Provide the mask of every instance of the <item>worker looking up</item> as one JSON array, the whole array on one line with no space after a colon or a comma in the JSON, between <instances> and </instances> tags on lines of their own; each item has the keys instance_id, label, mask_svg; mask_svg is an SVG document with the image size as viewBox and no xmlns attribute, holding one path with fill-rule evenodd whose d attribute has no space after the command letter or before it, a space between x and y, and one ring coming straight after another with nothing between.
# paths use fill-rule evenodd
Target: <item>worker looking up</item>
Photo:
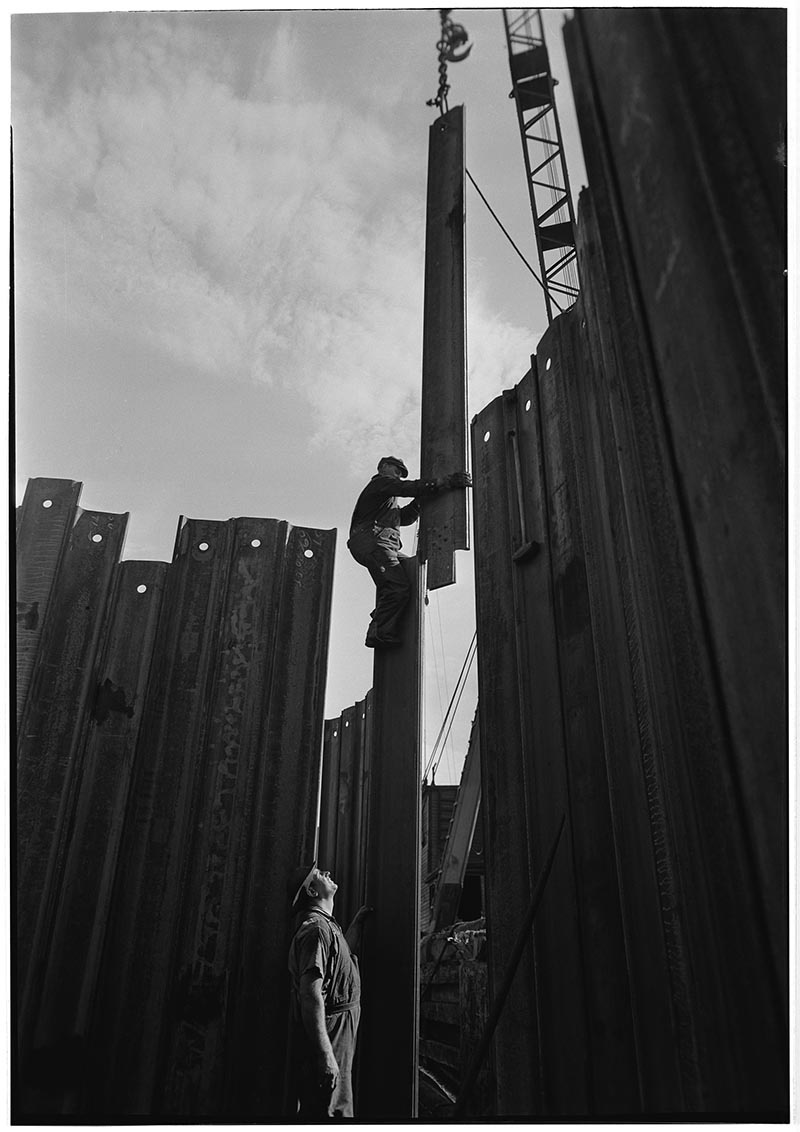
<instances>
[{"instance_id":1,"label":"worker looking up","mask_svg":"<svg viewBox=\"0 0 800 1132\"><path fill-rule=\"evenodd\" d=\"M316 863L296 869L289 882L288 895L292 908L303 917L290 944L288 964L292 979L292 1078L298 1107L297 1118L302 1122L354 1116L351 1074L360 1014L360 973L355 952L359 950L364 917L371 909L363 907L357 912L345 935L333 916L334 897L338 887L328 872L318 870Z\"/></svg>"},{"instance_id":2,"label":"worker looking up","mask_svg":"<svg viewBox=\"0 0 800 1132\"><path fill-rule=\"evenodd\" d=\"M432 480L407 480L408 470L402 460L391 456L380 459L376 473L358 497L351 521L348 548L354 559L368 570L376 585L376 606L372 613L365 643L367 647L382 648L401 644L399 628L404 610L410 597L411 583L403 565L406 556L400 553L402 545L399 527L411 524L419 517L421 500L441 491L472 486L469 473L459 472ZM412 501L404 506L399 505L397 497L411 497Z\"/></svg>"}]
</instances>

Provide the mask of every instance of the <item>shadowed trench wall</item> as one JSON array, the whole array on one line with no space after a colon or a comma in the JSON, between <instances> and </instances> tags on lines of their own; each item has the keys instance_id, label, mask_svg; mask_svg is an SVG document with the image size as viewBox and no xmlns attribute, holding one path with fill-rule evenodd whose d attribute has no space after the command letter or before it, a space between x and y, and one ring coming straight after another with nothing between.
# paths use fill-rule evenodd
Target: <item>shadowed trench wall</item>
<instances>
[{"instance_id":1,"label":"shadowed trench wall","mask_svg":"<svg viewBox=\"0 0 800 1132\"><path fill-rule=\"evenodd\" d=\"M568 822L537 918L497 1031L493 1050L499 1115L788 1114L788 981L785 606L785 265L781 143L785 128L785 12L585 9L567 27L568 54L590 185L580 196L578 242L582 295L545 333L527 376L480 412L472 424L482 781L491 994L500 985L539 871L563 812Z\"/></svg>"},{"instance_id":2,"label":"shadowed trench wall","mask_svg":"<svg viewBox=\"0 0 800 1132\"><path fill-rule=\"evenodd\" d=\"M18 516L18 626L20 641L15 982L17 988L14 1116L73 1114L91 1117L168 1116L277 1120L282 1116L288 999L285 967L290 927L284 887L289 872L314 849L335 532L296 528L275 519L181 520L172 563L120 561L127 516L84 512L77 506L81 485L61 480L31 480Z\"/></svg>"}]
</instances>

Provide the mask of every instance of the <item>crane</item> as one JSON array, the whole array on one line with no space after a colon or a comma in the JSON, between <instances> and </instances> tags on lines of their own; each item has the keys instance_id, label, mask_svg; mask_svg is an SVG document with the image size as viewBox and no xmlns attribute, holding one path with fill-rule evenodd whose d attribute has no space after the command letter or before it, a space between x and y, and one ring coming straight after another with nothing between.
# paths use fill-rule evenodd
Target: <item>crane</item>
<instances>
[{"instance_id":1,"label":"crane","mask_svg":"<svg viewBox=\"0 0 800 1132\"><path fill-rule=\"evenodd\" d=\"M554 92L556 83L551 74L540 9L503 10L512 84L509 96L515 100L521 137L548 321L572 305L578 296L580 288L575 241L575 221L566 163Z\"/></svg>"}]
</instances>

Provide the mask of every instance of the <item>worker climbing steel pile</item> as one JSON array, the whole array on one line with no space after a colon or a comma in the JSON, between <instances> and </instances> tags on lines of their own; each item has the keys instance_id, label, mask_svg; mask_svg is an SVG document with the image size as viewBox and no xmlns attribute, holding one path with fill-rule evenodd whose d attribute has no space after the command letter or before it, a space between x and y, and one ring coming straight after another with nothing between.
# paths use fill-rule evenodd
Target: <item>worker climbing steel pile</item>
<instances>
[{"instance_id":1,"label":"worker climbing steel pile","mask_svg":"<svg viewBox=\"0 0 800 1132\"><path fill-rule=\"evenodd\" d=\"M368 570L376 585L376 600L365 642L367 647L380 648L401 645L400 628L404 611L411 593L411 582L404 565L407 556L401 553L402 543L399 528L414 523L419 516L422 501L442 491L472 486L467 472L457 472L431 480L408 480L408 469L401 459L389 455L379 461L377 471L358 497L351 521L348 548L354 559ZM412 502L401 507L397 497L411 498Z\"/></svg>"}]
</instances>

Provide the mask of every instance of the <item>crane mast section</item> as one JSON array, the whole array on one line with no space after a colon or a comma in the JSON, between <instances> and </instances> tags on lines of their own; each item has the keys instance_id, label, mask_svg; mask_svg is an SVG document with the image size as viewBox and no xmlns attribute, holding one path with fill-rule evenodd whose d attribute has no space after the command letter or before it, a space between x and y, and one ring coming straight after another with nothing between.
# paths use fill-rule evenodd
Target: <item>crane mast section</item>
<instances>
[{"instance_id":1,"label":"crane mast section","mask_svg":"<svg viewBox=\"0 0 800 1132\"><path fill-rule=\"evenodd\" d=\"M575 241L575 220L563 143L554 94L555 81L551 73L540 9L509 10L504 8L503 13L512 83L510 95L516 106L548 322L575 302L580 290Z\"/></svg>"}]
</instances>

